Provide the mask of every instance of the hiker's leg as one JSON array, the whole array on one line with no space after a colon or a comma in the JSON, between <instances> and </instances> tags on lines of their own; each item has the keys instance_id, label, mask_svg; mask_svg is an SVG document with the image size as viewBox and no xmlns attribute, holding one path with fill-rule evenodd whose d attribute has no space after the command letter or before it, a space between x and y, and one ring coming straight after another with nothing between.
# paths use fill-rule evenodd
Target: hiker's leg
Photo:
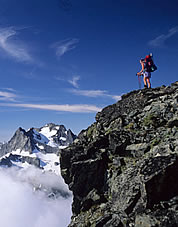
<instances>
[{"instance_id":1,"label":"hiker's leg","mask_svg":"<svg viewBox=\"0 0 178 227\"><path fill-rule=\"evenodd\" d=\"M147 76L146 78L144 74L143 82L144 80L144 87L147 87Z\"/></svg>"},{"instance_id":2,"label":"hiker's leg","mask_svg":"<svg viewBox=\"0 0 178 227\"><path fill-rule=\"evenodd\" d=\"M148 88L151 88L151 84L150 80L151 76L151 72L148 72L147 82L148 86Z\"/></svg>"},{"instance_id":3,"label":"hiker's leg","mask_svg":"<svg viewBox=\"0 0 178 227\"><path fill-rule=\"evenodd\" d=\"M151 88L150 78L148 76L147 80L148 88Z\"/></svg>"}]
</instances>

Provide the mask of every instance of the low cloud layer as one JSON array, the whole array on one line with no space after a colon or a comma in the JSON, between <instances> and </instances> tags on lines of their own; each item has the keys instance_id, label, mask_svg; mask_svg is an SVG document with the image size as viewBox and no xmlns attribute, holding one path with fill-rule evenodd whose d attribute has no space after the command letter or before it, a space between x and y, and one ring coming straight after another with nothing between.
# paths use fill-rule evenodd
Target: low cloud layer
<instances>
[{"instance_id":1,"label":"low cloud layer","mask_svg":"<svg viewBox=\"0 0 178 227\"><path fill-rule=\"evenodd\" d=\"M61 196L56 199L52 199L48 198L44 192L40 191L34 191L32 185L39 182L47 187L54 186L54 185L63 190L67 190L63 182L60 182L60 179L56 175L51 176L43 174L43 177L40 171L33 169L29 171L18 170L14 168L6 169L0 167L0 180L1 178L0 197L1 210L0 214L1 226L8 227L59 227L67 227L70 222L71 214L71 209L72 197L70 194L65 198Z\"/></svg>"}]
</instances>

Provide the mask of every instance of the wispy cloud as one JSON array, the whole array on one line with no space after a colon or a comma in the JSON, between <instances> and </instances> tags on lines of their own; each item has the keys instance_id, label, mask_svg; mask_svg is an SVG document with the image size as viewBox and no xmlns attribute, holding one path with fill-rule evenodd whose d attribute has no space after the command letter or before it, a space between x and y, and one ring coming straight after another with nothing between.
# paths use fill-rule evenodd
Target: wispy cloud
<instances>
[{"instance_id":1,"label":"wispy cloud","mask_svg":"<svg viewBox=\"0 0 178 227\"><path fill-rule=\"evenodd\" d=\"M6 87L8 88L4 88L2 89L7 90L11 92L16 92L16 90L12 88Z\"/></svg>"},{"instance_id":2,"label":"wispy cloud","mask_svg":"<svg viewBox=\"0 0 178 227\"><path fill-rule=\"evenodd\" d=\"M15 93L3 91L0 91L0 101L16 101L14 100L18 97L17 96Z\"/></svg>"},{"instance_id":3,"label":"wispy cloud","mask_svg":"<svg viewBox=\"0 0 178 227\"><path fill-rule=\"evenodd\" d=\"M23 62L32 62L32 58L29 53L27 49L23 43L22 41L18 40L18 43L15 39L18 33L17 34L17 30L20 30L13 27L9 27L5 28L0 28L0 48L3 49L8 56L12 57L18 61Z\"/></svg>"},{"instance_id":4,"label":"wispy cloud","mask_svg":"<svg viewBox=\"0 0 178 227\"><path fill-rule=\"evenodd\" d=\"M72 89L71 92L77 95L85 96L89 97L93 97L104 96L106 95L106 91L100 90L84 90Z\"/></svg>"},{"instance_id":5,"label":"wispy cloud","mask_svg":"<svg viewBox=\"0 0 178 227\"><path fill-rule=\"evenodd\" d=\"M153 47L164 47L165 45L165 41L167 40L177 33L178 33L178 26L175 27L170 29L167 34L162 34L154 39L150 41L149 42L148 44Z\"/></svg>"},{"instance_id":6,"label":"wispy cloud","mask_svg":"<svg viewBox=\"0 0 178 227\"><path fill-rule=\"evenodd\" d=\"M121 96L116 95L112 95L108 94L108 92L104 90L86 90L72 89L73 90L69 90L74 94L88 97L108 97L113 99L117 101L121 99Z\"/></svg>"},{"instance_id":7,"label":"wispy cloud","mask_svg":"<svg viewBox=\"0 0 178 227\"><path fill-rule=\"evenodd\" d=\"M80 76L72 76L74 77L70 80L67 81L74 86L76 88L78 88L79 87L78 82L80 80Z\"/></svg>"},{"instance_id":8,"label":"wispy cloud","mask_svg":"<svg viewBox=\"0 0 178 227\"><path fill-rule=\"evenodd\" d=\"M71 50L75 49L76 47L76 45L79 41L79 39L75 39L76 38L72 39L68 39L57 42L51 45L51 47L55 49L56 51L56 55L59 57L63 56L63 55Z\"/></svg>"},{"instance_id":9,"label":"wispy cloud","mask_svg":"<svg viewBox=\"0 0 178 227\"><path fill-rule=\"evenodd\" d=\"M67 105L69 104L61 105L43 104L32 104L20 103L22 104L16 103L0 103L0 106L13 107L25 108L34 109L48 110L55 111L69 112L78 113L93 113L101 111L101 108L98 107L94 105L80 104L82 105Z\"/></svg>"}]
</instances>

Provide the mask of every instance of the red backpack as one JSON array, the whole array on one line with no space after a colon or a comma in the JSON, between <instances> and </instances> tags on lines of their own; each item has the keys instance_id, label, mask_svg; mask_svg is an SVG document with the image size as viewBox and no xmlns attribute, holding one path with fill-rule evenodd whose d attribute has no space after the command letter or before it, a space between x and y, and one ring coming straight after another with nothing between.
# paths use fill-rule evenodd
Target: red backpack
<instances>
[{"instance_id":1,"label":"red backpack","mask_svg":"<svg viewBox=\"0 0 178 227\"><path fill-rule=\"evenodd\" d=\"M157 70L157 68L153 61L152 56L152 54L148 55L145 57L145 71L148 72L155 72L153 71Z\"/></svg>"}]
</instances>

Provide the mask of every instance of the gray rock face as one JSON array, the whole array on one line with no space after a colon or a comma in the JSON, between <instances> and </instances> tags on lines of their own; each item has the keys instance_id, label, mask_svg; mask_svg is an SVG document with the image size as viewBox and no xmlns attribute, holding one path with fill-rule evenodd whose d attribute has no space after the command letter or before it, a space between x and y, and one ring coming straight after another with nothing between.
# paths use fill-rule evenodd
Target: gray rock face
<instances>
[{"instance_id":1,"label":"gray rock face","mask_svg":"<svg viewBox=\"0 0 178 227\"><path fill-rule=\"evenodd\" d=\"M97 227L124 226L148 227L157 226L178 226L178 146L178 81L170 86L164 86L152 89L146 89L132 92L123 96L121 100L115 104L105 108L96 115L96 122L91 125L87 130L82 131L72 145L62 151L61 158L61 172L65 181L73 192L74 197L73 204L73 215L70 226L82 227L87 226Z\"/></svg>"},{"instance_id":2,"label":"gray rock face","mask_svg":"<svg viewBox=\"0 0 178 227\"><path fill-rule=\"evenodd\" d=\"M9 153L14 150L14 151L18 149L26 151L32 152L33 149L35 149L35 145L33 141L33 135L32 130L30 130L27 132L23 129L20 127L15 133L14 135L8 143L2 144L2 146L0 148L0 157L1 157L6 154Z\"/></svg>"}]
</instances>

